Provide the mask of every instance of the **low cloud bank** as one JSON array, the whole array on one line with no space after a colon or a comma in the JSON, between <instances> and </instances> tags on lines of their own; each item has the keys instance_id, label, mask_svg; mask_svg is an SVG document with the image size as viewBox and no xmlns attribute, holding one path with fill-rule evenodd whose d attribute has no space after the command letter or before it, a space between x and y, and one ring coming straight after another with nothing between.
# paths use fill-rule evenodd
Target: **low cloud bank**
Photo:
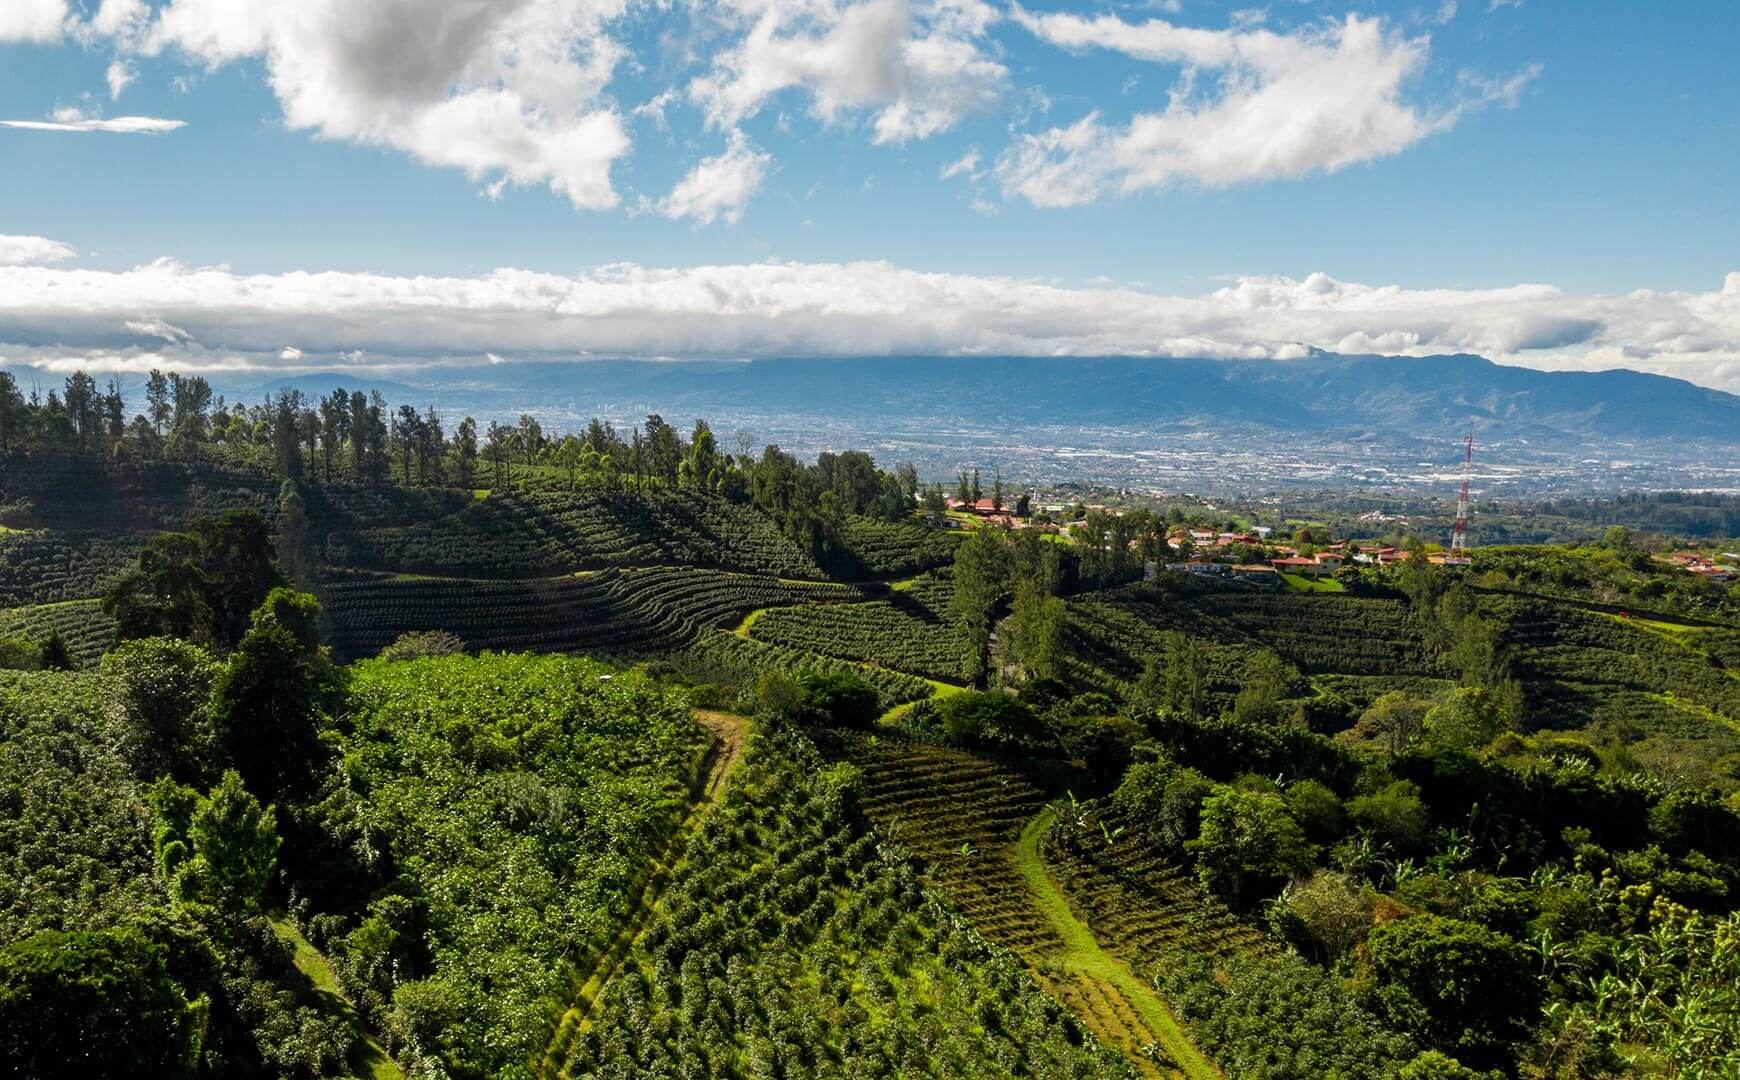
<instances>
[{"instance_id":1,"label":"low cloud bank","mask_svg":"<svg viewBox=\"0 0 1740 1080\"><path fill-rule=\"evenodd\" d=\"M1547 369L1634 368L1740 393L1740 271L1709 292L1636 291L1621 295L1568 293L1549 285L1525 284L1486 290L1414 289L1340 281L1320 272L1303 277L1245 277L1201 296L1170 296L1124 288L1068 288L1022 279L921 272L879 262L813 264L781 262L663 269L619 263L568 276L505 268L470 278L402 277L338 272L249 275L162 260L119 273L41 265L0 266L0 362L57 371L83 365L99 369L304 370L343 367L390 370L487 362L486 358L555 360L602 356L716 357L937 355L1299 357L1312 348L1348 353L1476 353L1504 363Z\"/></svg>"}]
</instances>

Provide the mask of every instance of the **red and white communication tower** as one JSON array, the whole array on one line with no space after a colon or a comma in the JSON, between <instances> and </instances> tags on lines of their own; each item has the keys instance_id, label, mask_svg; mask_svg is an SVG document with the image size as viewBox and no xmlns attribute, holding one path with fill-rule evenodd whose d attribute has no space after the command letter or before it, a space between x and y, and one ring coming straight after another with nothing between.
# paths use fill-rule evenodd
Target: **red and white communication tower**
<instances>
[{"instance_id":1,"label":"red and white communication tower","mask_svg":"<svg viewBox=\"0 0 1740 1080\"><path fill-rule=\"evenodd\" d=\"M1460 485L1456 516L1453 526L1449 556L1444 559L1445 565L1469 565L1471 561L1467 553L1467 542L1469 507L1469 486L1472 468L1473 435L1466 436L1465 447L1464 468Z\"/></svg>"}]
</instances>

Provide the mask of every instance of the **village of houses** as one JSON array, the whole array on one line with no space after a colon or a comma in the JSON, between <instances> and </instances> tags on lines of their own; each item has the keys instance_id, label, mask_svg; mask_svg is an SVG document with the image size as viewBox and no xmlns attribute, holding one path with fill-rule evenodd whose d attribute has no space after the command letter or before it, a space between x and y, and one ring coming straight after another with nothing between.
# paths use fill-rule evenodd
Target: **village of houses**
<instances>
[{"instance_id":1,"label":"village of houses","mask_svg":"<svg viewBox=\"0 0 1740 1080\"><path fill-rule=\"evenodd\" d=\"M1184 557L1162 564L1149 560L1144 566L1144 578L1153 579L1161 570L1227 578L1260 587L1277 588L1291 576L1308 579L1330 578L1350 563L1387 566L1408 557L1406 549L1343 540L1301 549L1285 543L1271 543L1272 528L1258 525L1245 532L1225 532L1203 527L1173 528L1166 537L1170 550ZM1086 521L1029 520L989 497L967 502L949 496L944 505L960 517L942 519L939 523L954 527L971 527L971 521L1014 529L1036 528L1068 537L1076 527L1086 528ZM1681 551L1655 557L1711 581L1726 582L1740 579L1739 552L1722 552L1723 562L1697 551ZM1427 551L1426 560L1433 565L1469 565L1470 559L1448 551ZM1071 508L1062 503L1034 507L1047 515L1065 514ZM1089 505L1086 509L1117 513L1115 508ZM1264 561L1250 561L1259 550Z\"/></svg>"}]
</instances>

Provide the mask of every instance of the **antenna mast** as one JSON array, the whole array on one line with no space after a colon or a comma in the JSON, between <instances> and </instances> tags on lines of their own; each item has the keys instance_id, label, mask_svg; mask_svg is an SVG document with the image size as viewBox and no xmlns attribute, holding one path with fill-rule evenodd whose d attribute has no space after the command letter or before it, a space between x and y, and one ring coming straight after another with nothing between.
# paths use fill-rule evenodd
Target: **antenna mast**
<instances>
[{"instance_id":1,"label":"antenna mast","mask_svg":"<svg viewBox=\"0 0 1740 1080\"><path fill-rule=\"evenodd\" d=\"M1444 560L1447 565L1468 565L1471 561L1467 554L1467 540L1469 509L1469 485L1472 468L1473 435L1469 434L1465 440L1464 468L1460 485L1456 517L1453 525L1449 557Z\"/></svg>"}]
</instances>

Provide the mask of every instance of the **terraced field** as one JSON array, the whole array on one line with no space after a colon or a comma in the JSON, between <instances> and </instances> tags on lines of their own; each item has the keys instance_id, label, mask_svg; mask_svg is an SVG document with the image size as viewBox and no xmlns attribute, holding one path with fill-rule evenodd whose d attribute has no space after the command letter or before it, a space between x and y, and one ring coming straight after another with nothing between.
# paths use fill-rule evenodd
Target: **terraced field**
<instances>
[{"instance_id":1,"label":"terraced field","mask_svg":"<svg viewBox=\"0 0 1740 1080\"><path fill-rule=\"evenodd\" d=\"M1055 876L1107 948L1141 971L1172 953L1181 951L1213 956L1266 950L1266 938L1258 929L1242 921L1203 888L1190 872L1167 860L1139 841L1117 833L1127 825L1111 813L1091 812L1068 841L1054 833L1044 847L1044 856ZM1106 843L1108 833L1118 837Z\"/></svg>"},{"instance_id":2,"label":"terraced field","mask_svg":"<svg viewBox=\"0 0 1740 1080\"><path fill-rule=\"evenodd\" d=\"M101 595L110 580L134 565L147 536L141 533L33 530L0 532L0 607L17 607L91 598Z\"/></svg>"},{"instance_id":3,"label":"terraced field","mask_svg":"<svg viewBox=\"0 0 1740 1080\"><path fill-rule=\"evenodd\" d=\"M848 580L861 580L909 576L950 564L960 534L931 527L915 522L889 522L859 515L849 515L841 532L841 547L829 560L827 569L837 577Z\"/></svg>"},{"instance_id":4,"label":"terraced field","mask_svg":"<svg viewBox=\"0 0 1740 1080\"><path fill-rule=\"evenodd\" d=\"M39 645L58 632L67 645L69 654L78 668L93 666L112 643L116 624L102 609L99 600L81 600L0 610L0 636L22 636Z\"/></svg>"},{"instance_id":5,"label":"terraced field","mask_svg":"<svg viewBox=\"0 0 1740 1080\"><path fill-rule=\"evenodd\" d=\"M767 644L721 629L708 629L687 646L659 655L660 662L696 681L746 689L754 686L758 678L766 671L832 673L848 672L862 679L877 691L883 711L930 697L936 688L924 679L883 668L825 656L797 647Z\"/></svg>"},{"instance_id":6,"label":"terraced field","mask_svg":"<svg viewBox=\"0 0 1740 1080\"><path fill-rule=\"evenodd\" d=\"M719 568L793 578L820 579L821 570L760 511L713 496L678 490L624 491L598 488L572 493L493 495L436 520L335 534L327 540L326 558L333 565L404 572L484 578L530 578L605 567L676 565Z\"/></svg>"},{"instance_id":7,"label":"terraced field","mask_svg":"<svg viewBox=\"0 0 1740 1080\"><path fill-rule=\"evenodd\" d=\"M981 934L1017 954L1052 996L1072 1009L1099 1039L1123 1051L1142 1076L1214 1077L1219 1074L1188 1042L1176 1020L1123 960L1106 953L1057 889L1038 857L1038 841L1050 824L1047 795L1015 771L983 757L891 736L845 735L838 751L862 770L866 785L860 805L879 831L907 849L922 864L926 877L961 909Z\"/></svg>"},{"instance_id":8,"label":"terraced field","mask_svg":"<svg viewBox=\"0 0 1740 1080\"><path fill-rule=\"evenodd\" d=\"M862 600L862 592L848 586L788 582L720 571L679 568L650 568L520 581L406 577L341 582L326 586L323 599L333 627L331 639L335 652L348 658L372 655L409 630L443 630L456 634L473 650L564 652L628 654L676 648L692 643L707 628L733 624L751 610L776 605Z\"/></svg>"},{"instance_id":9,"label":"terraced field","mask_svg":"<svg viewBox=\"0 0 1740 1080\"><path fill-rule=\"evenodd\" d=\"M948 599L953 589L945 576L927 573L904 588L888 592L888 598L827 609L792 608L767 612L750 627L747 634L755 640L804 648L837 658L875 663L913 674L951 680L966 679L969 644L948 612Z\"/></svg>"}]
</instances>

